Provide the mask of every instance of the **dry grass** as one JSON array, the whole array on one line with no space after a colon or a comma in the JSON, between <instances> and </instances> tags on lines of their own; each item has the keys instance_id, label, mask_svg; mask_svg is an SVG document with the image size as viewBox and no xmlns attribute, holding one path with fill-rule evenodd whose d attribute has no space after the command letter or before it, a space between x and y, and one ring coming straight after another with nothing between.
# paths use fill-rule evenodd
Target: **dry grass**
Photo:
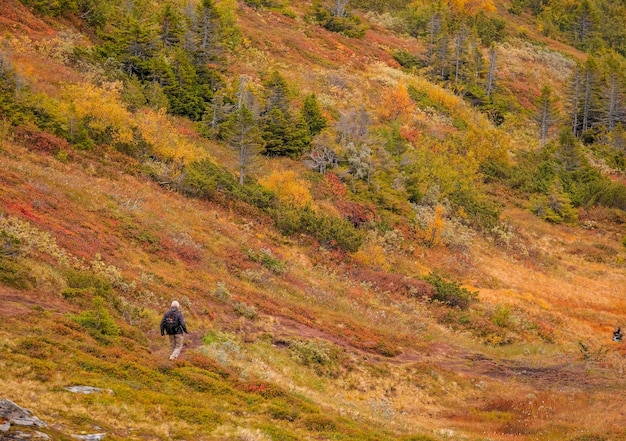
<instances>
[{"instance_id":1,"label":"dry grass","mask_svg":"<svg viewBox=\"0 0 626 441\"><path fill-rule=\"evenodd\" d=\"M449 310L389 292L349 276L348 257L278 234L264 219L172 193L135 173L137 165L113 152L70 152L68 162L25 149L7 136L0 151L0 204L2 216L16 221L10 229L2 221L0 228L18 234L28 248L27 263L36 280L36 291L0 287L2 303L0 334L2 394L35 412L40 418L80 431L99 426L111 431L113 439L273 439L263 427L280 427L297 439L328 439L331 435L309 432L304 428L325 423L312 416L326 414L351 439L396 439L407 434L427 434L435 439L554 440L576 434L604 434L611 440L626 439L619 422L623 421L625 350L609 340L613 327L626 323L626 277L624 251L615 239L619 233L547 225L517 208L506 212L516 231L517 248L497 248L479 239L464 253L415 247L414 255L395 253L394 242L371 241L355 259L378 270L392 269L412 277L443 269L479 293L480 307L454 316ZM387 49L410 43L380 28L369 31L372 38L357 41L306 26L280 14L255 11L243 6L247 18L239 23L248 40L235 69L260 77L270 64L280 67L289 81L317 94L322 105L333 108L362 101L380 89L411 78L397 69ZM93 272L111 282L122 301L117 316L124 338L106 347L91 338L66 315L80 312L85 305L68 301L59 293L68 286L64 271L69 266ZM539 76L553 73L549 80L559 85L570 64L555 53L522 44L504 49L508 68L504 80L520 87L529 81L528 98L535 92ZM166 345L156 332L161 312L174 297L181 300L191 333L180 365L165 364ZM62 39L52 47L40 47L37 57L21 42L15 60L19 70L35 80L36 90L58 97L62 81L77 81L77 75L56 63L47 78L36 79L46 53L59 53ZM412 79L478 132L489 131L496 140L511 135L497 131L454 96L420 79ZM341 354L325 372L293 358L290 342L325 342ZM166 123L181 140L231 166L235 161L233 151L197 140L190 123L173 119ZM511 344L489 344L469 326L478 322L491 331L498 306L508 321L500 334L513 336ZM92 397L71 395L62 388L76 382L114 389L115 394ZM266 248L285 265L284 273L273 272L249 256ZM414 118L432 132L451 130L449 122L418 114ZM259 176L296 165L287 161L262 160ZM236 313L243 303L258 312L257 316ZM521 69L529 63L539 66L529 78ZM466 327L447 321L451 316L467 321ZM178 400L181 394L193 402L193 409ZM139 319L131 315L132 308L144 308ZM53 322L53 317L66 317L63 326ZM164 403L178 407L177 417ZM216 296L218 286L230 295Z\"/></svg>"}]
</instances>

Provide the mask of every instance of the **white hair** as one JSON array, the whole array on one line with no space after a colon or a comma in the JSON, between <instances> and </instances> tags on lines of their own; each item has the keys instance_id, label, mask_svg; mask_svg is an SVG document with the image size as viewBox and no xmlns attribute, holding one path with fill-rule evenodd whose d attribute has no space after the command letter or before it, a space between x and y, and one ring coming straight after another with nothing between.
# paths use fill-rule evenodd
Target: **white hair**
<instances>
[{"instance_id":1,"label":"white hair","mask_svg":"<svg viewBox=\"0 0 626 441\"><path fill-rule=\"evenodd\" d=\"M174 300L171 305L172 308L179 308L180 306L178 301Z\"/></svg>"}]
</instances>

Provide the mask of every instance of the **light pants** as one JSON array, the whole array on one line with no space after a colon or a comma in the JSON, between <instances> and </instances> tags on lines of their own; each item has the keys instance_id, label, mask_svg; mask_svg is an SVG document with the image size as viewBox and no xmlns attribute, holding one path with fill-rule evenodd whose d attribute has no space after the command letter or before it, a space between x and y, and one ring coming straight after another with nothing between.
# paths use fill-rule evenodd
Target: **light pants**
<instances>
[{"instance_id":1,"label":"light pants","mask_svg":"<svg viewBox=\"0 0 626 441\"><path fill-rule=\"evenodd\" d=\"M183 347L183 334L170 334L169 337L170 346L171 354L169 358L171 360L177 359Z\"/></svg>"}]
</instances>

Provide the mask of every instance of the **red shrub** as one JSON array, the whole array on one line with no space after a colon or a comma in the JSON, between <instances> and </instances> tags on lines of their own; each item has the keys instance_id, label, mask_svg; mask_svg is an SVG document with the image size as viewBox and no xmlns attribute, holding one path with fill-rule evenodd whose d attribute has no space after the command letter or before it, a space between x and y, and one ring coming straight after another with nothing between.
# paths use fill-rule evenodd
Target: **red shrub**
<instances>
[{"instance_id":1,"label":"red shrub","mask_svg":"<svg viewBox=\"0 0 626 441\"><path fill-rule=\"evenodd\" d=\"M366 204L350 201L342 201L338 203L338 207L342 215L356 227L358 227L378 219L378 214L374 205L375 204Z\"/></svg>"},{"instance_id":2,"label":"red shrub","mask_svg":"<svg viewBox=\"0 0 626 441\"><path fill-rule=\"evenodd\" d=\"M52 134L34 129L23 127L17 127L15 133L15 139L29 149L29 150L38 151L54 155L58 154L62 149L67 149L69 145L67 141Z\"/></svg>"},{"instance_id":3,"label":"red shrub","mask_svg":"<svg viewBox=\"0 0 626 441\"><path fill-rule=\"evenodd\" d=\"M395 294L400 294L408 297L417 298L432 298L436 292L434 287L430 284L422 280L414 279L408 277L400 274L377 271L364 268L355 268L351 270L351 276L358 280L373 284L378 290Z\"/></svg>"}]
</instances>

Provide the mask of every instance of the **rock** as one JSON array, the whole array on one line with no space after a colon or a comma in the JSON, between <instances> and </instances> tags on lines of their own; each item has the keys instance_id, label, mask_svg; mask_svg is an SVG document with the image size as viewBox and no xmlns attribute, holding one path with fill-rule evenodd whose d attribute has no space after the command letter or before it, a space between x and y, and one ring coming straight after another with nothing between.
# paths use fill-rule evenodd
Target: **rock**
<instances>
[{"instance_id":1,"label":"rock","mask_svg":"<svg viewBox=\"0 0 626 441\"><path fill-rule=\"evenodd\" d=\"M10 428L10 422L7 422L3 424L0 424L0 432L7 432Z\"/></svg>"},{"instance_id":2,"label":"rock","mask_svg":"<svg viewBox=\"0 0 626 441\"><path fill-rule=\"evenodd\" d=\"M103 433L96 433L98 434L78 435L72 435L72 437L78 439L88 441L99 441L105 438L107 434Z\"/></svg>"},{"instance_id":3,"label":"rock","mask_svg":"<svg viewBox=\"0 0 626 441\"><path fill-rule=\"evenodd\" d=\"M64 389L74 393L77 393L88 394L105 392L109 393L113 393L113 391L90 386L86 386L76 385L78 386L73 386L65 387Z\"/></svg>"},{"instance_id":4,"label":"rock","mask_svg":"<svg viewBox=\"0 0 626 441\"><path fill-rule=\"evenodd\" d=\"M25 426L32 426L44 427L48 426L43 421L36 417L32 416L30 411L19 406L7 399L2 399L0 402L0 417L9 421L10 424Z\"/></svg>"}]
</instances>

